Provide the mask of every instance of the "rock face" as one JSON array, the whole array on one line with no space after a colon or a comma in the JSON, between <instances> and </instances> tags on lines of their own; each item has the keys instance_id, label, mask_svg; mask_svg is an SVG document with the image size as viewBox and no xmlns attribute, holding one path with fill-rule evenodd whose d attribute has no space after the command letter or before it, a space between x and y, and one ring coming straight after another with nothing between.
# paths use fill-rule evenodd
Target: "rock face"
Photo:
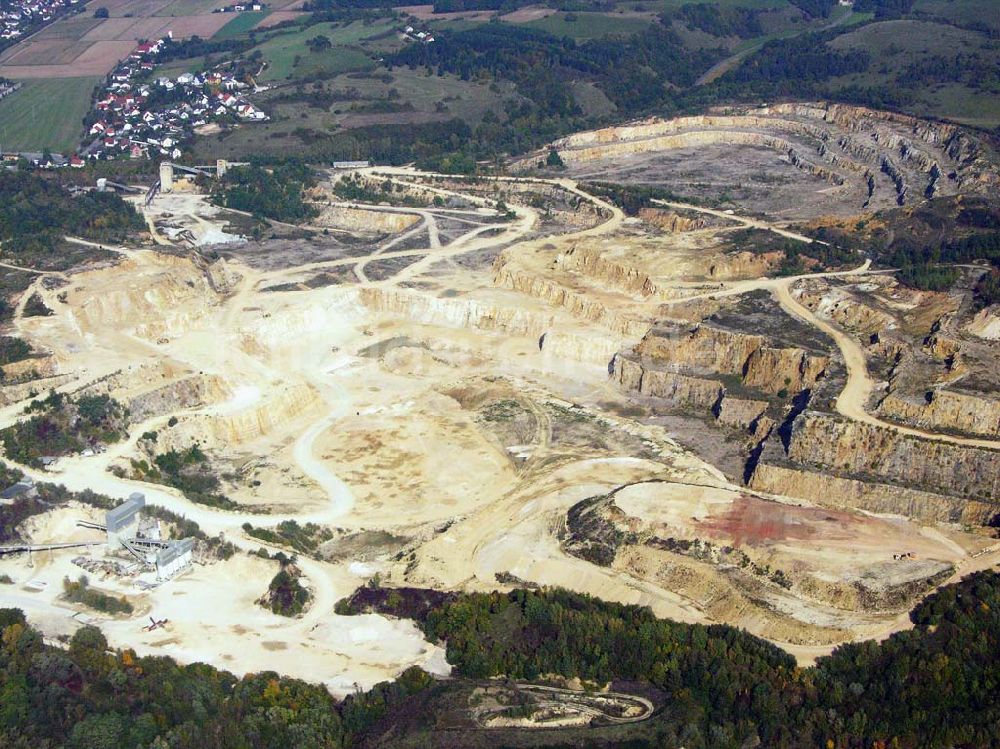
<instances>
[{"instance_id":1,"label":"rock face","mask_svg":"<svg viewBox=\"0 0 1000 749\"><path fill-rule=\"evenodd\" d=\"M617 353L611 363L612 380L625 392L640 396L659 399L671 405L713 415L724 426L750 432L756 442L766 437L775 425L775 421L765 414L770 404L766 401L735 397L728 394L724 385L718 380L703 378L657 369L647 369L641 361Z\"/></svg>"},{"instance_id":2,"label":"rock face","mask_svg":"<svg viewBox=\"0 0 1000 749\"><path fill-rule=\"evenodd\" d=\"M133 397L126 404L132 421L137 423L158 415L169 413L180 408L191 408L227 398L229 392L225 382L217 377L206 375L195 375L183 378Z\"/></svg>"},{"instance_id":3,"label":"rock face","mask_svg":"<svg viewBox=\"0 0 1000 749\"><path fill-rule=\"evenodd\" d=\"M510 262L507 253L501 253L494 266L494 285L500 288L513 290L543 300L555 306L564 308L573 316L595 323L617 335L634 338L640 337L648 328L648 321L616 311L599 299L590 294L570 288L549 278L545 278L516 267Z\"/></svg>"},{"instance_id":4,"label":"rock face","mask_svg":"<svg viewBox=\"0 0 1000 749\"><path fill-rule=\"evenodd\" d=\"M677 233L691 231L703 228L707 225L707 221L701 218L691 218L682 216L672 211L647 207L640 210L638 216L643 221L671 233Z\"/></svg>"},{"instance_id":5,"label":"rock face","mask_svg":"<svg viewBox=\"0 0 1000 749\"><path fill-rule=\"evenodd\" d=\"M459 297L439 298L413 291L375 287L366 287L359 290L359 300L364 306L424 324L484 330L501 330L514 335L521 335L538 340L540 348L545 353L562 356L575 361L600 364L604 368L622 344L621 339L611 334L604 338L593 334L583 337L561 329L554 314L528 309L512 300L509 304L489 303L480 300Z\"/></svg>"},{"instance_id":6,"label":"rock face","mask_svg":"<svg viewBox=\"0 0 1000 749\"><path fill-rule=\"evenodd\" d=\"M813 387L824 374L829 363L829 357L815 355L799 348L778 348L767 345L767 339L762 336L744 334L702 325L687 331L658 329L647 334L636 348L636 353L666 365L739 376L745 385L774 393L784 390L791 392Z\"/></svg>"},{"instance_id":7,"label":"rock face","mask_svg":"<svg viewBox=\"0 0 1000 749\"><path fill-rule=\"evenodd\" d=\"M727 396L722 399L717 408L717 418L719 422L727 426L745 429L758 422L763 416L769 405L768 401L747 399Z\"/></svg>"},{"instance_id":8,"label":"rock face","mask_svg":"<svg viewBox=\"0 0 1000 749\"><path fill-rule=\"evenodd\" d=\"M1000 451L961 446L903 435L890 429L841 420L830 415L806 411L792 423L787 453L789 459L798 464L817 467L856 477L873 477L891 482L994 504L1000 496Z\"/></svg>"},{"instance_id":9,"label":"rock face","mask_svg":"<svg viewBox=\"0 0 1000 749\"><path fill-rule=\"evenodd\" d=\"M398 233L412 226L421 220L419 214L393 211L380 211L357 208L334 206L330 206L323 209L320 215L313 224L320 226L344 229L351 231L372 232L387 234Z\"/></svg>"},{"instance_id":10,"label":"rock face","mask_svg":"<svg viewBox=\"0 0 1000 749\"><path fill-rule=\"evenodd\" d=\"M934 390L929 393L929 397L916 401L892 394L883 399L878 408L879 414L886 419L934 431L947 430L988 437L1000 437L1000 402L980 395L974 396L947 390Z\"/></svg>"},{"instance_id":11,"label":"rock face","mask_svg":"<svg viewBox=\"0 0 1000 749\"><path fill-rule=\"evenodd\" d=\"M895 514L929 521L984 524L990 521L1000 510L997 506L984 502L962 499L888 484L838 477L804 469L761 462L757 464L748 485L755 491L800 498L839 508L855 508L877 513Z\"/></svg>"},{"instance_id":12,"label":"rock face","mask_svg":"<svg viewBox=\"0 0 1000 749\"><path fill-rule=\"evenodd\" d=\"M663 399L680 406L708 410L714 408L726 391L719 381L683 375L679 373L645 368L641 362L633 360L617 354L612 363L612 377L624 391L635 394Z\"/></svg>"},{"instance_id":13,"label":"rock face","mask_svg":"<svg viewBox=\"0 0 1000 749\"><path fill-rule=\"evenodd\" d=\"M616 262L601 252L599 248L591 246L575 246L556 257L557 264L579 271L590 277L601 280L627 292L648 298L659 290L645 272L638 268L623 262Z\"/></svg>"},{"instance_id":14,"label":"rock face","mask_svg":"<svg viewBox=\"0 0 1000 749\"><path fill-rule=\"evenodd\" d=\"M49 356L32 356L32 357L0 366L2 373L2 379L6 381L15 381L24 377L41 378L54 376L59 369L55 357Z\"/></svg>"}]
</instances>

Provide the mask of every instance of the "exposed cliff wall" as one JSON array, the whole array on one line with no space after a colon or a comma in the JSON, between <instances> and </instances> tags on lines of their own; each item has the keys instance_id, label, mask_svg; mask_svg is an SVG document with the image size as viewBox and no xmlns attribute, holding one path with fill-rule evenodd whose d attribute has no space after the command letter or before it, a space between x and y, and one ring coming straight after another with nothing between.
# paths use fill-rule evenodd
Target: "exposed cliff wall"
<instances>
[{"instance_id":1,"label":"exposed cliff wall","mask_svg":"<svg viewBox=\"0 0 1000 749\"><path fill-rule=\"evenodd\" d=\"M904 398L894 393L883 399L878 408L879 414L886 419L934 431L953 431L989 437L1000 437L1000 402L983 396L976 396L945 390L932 390L930 394L930 400Z\"/></svg>"},{"instance_id":2,"label":"exposed cliff wall","mask_svg":"<svg viewBox=\"0 0 1000 749\"><path fill-rule=\"evenodd\" d=\"M184 449L197 441L209 449L226 448L247 443L264 436L290 428L290 423L299 416L308 412L313 413L322 405L322 401L315 389L304 383L284 387L266 399L229 414L222 408L219 412L189 417L183 417L176 426L162 431L157 441L157 450Z\"/></svg>"},{"instance_id":3,"label":"exposed cliff wall","mask_svg":"<svg viewBox=\"0 0 1000 749\"><path fill-rule=\"evenodd\" d=\"M555 147L562 150L620 142L636 141L689 131L698 131L707 128L737 128L777 130L821 139L825 136L822 128L800 121L753 114L738 115L701 115L675 118L670 120L651 119L623 126L606 128L574 134L555 141Z\"/></svg>"},{"instance_id":4,"label":"exposed cliff wall","mask_svg":"<svg viewBox=\"0 0 1000 749\"><path fill-rule=\"evenodd\" d=\"M794 462L860 477L877 477L934 492L995 503L1000 495L1000 451L961 446L903 435L890 429L839 419L830 415L806 411L793 422L788 447L788 457Z\"/></svg>"},{"instance_id":5,"label":"exposed cliff wall","mask_svg":"<svg viewBox=\"0 0 1000 749\"><path fill-rule=\"evenodd\" d=\"M706 227L709 223L703 218L694 218L682 216L672 211L668 210L647 207L640 210L638 215L641 220L649 224L671 233L679 233L701 229Z\"/></svg>"},{"instance_id":6,"label":"exposed cliff wall","mask_svg":"<svg viewBox=\"0 0 1000 749\"><path fill-rule=\"evenodd\" d=\"M708 326L700 325L688 331L658 329L647 334L636 348L638 354L669 365L740 376L745 385L776 393L781 390L796 391L813 387L818 379L823 376L829 363L829 357L815 355L798 348L779 348L768 346L765 337L734 332Z\"/></svg>"},{"instance_id":7,"label":"exposed cliff wall","mask_svg":"<svg viewBox=\"0 0 1000 749\"><path fill-rule=\"evenodd\" d=\"M715 407L724 394L724 389L719 381L684 375L679 373L647 368L640 362L617 354L612 363L612 378L624 391L638 395L660 398L677 405L708 411Z\"/></svg>"},{"instance_id":8,"label":"exposed cliff wall","mask_svg":"<svg viewBox=\"0 0 1000 749\"><path fill-rule=\"evenodd\" d=\"M208 404L228 397L229 389L221 378L205 375L192 375L178 380L130 398L126 404L130 413L130 419L134 422L140 422L152 417L180 410Z\"/></svg>"},{"instance_id":9,"label":"exposed cliff wall","mask_svg":"<svg viewBox=\"0 0 1000 749\"><path fill-rule=\"evenodd\" d=\"M575 245L555 258L557 265L578 270L588 276L606 282L619 289L645 298L658 292L658 288L643 270L622 261L609 258L599 247Z\"/></svg>"},{"instance_id":10,"label":"exposed cliff wall","mask_svg":"<svg viewBox=\"0 0 1000 749\"><path fill-rule=\"evenodd\" d=\"M451 327L489 330L498 329L517 335L539 337L553 325L554 319L552 315L512 305L492 304L475 299L458 297L442 298L407 290L376 287L364 287L359 290L360 300L366 307L381 312L386 312L418 323Z\"/></svg>"},{"instance_id":11,"label":"exposed cliff wall","mask_svg":"<svg viewBox=\"0 0 1000 749\"><path fill-rule=\"evenodd\" d=\"M333 206L323 207L320 215L313 223L318 226L345 229L351 231L358 231L388 234L401 232L420 221L421 217L415 213L381 211L347 207Z\"/></svg>"},{"instance_id":12,"label":"exposed cliff wall","mask_svg":"<svg viewBox=\"0 0 1000 749\"><path fill-rule=\"evenodd\" d=\"M637 339L649 328L647 319L627 315L613 309L593 295L572 289L554 280L515 266L507 253L501 253L494 266L494 284L499 287L513 290L545 301L552 305L564 308L575 317L593 322L618 335ZM628 274L628 269L621 272Z\"/></svg>"},{"instance_id":13,"label":"exposed cliff wall","mask_svg":"<svg viewBox=\"0 0 1000 749\"><path fill-rule=\"evenodd\" d=\"M720 424L732 428L751 431L755 443L768 435L775 425L773 420L764 414L770 404L766 401L735 397L727 394L725 386L719 380L697 377L648 367L641 361L618 354L611 361L612 380L626 393L660 399L671 405L703 412L705 416L713 415Z\"/></svg>"},{"instance_id":14,"label":"exposed cliff wall","mask_svg":"<svg viewBox=\"0 0 1000 749\"><path fill-rule=\"evenodd\" d=\"M809 500L826 506L849 509L860 509L876 513L895 514L931 521L983 524L990 521L1000 508L988 503L957 498L895 485L838 477L801 468L788 467L762 462L757 464L749 483L750 487L757 491Z\"/></svg>"},{"instance_id":15,"label":"exposed cliff wall","mask_svg":"<svg viewBox=\"0 0 1000 749\"><path fill-rule=\"evenodd\" d=\"M56 358L52 356L33 356L23 360L3 365L0 369L4 381L17 380L26 377L41 378L54 376L58 370L58 366Z\"/></svg>"},{"instance_id":16,"label":"exposed cliff wall","mask_svg":"<svg viewBox=\"0 0 1000 749\"><path fill-rule=\"evenodd\" d=\"M567 150L560 149L560 154L567 164L576 164L639 153L716 145L740 145L760 147L775 151L785 156L792 165L807 173L838 185L844 184L845 180L841 174L807 158L797 146L789 141L766 133L735 130L697 130L653 137L641 140L616 140L588 147L580 147Z\"/></svg>"},{"instance_id":17,"label":"exposed cliff wall","mask_svg":"<svg viewBox=\"0 0 1000 749\"><path fill-rule=\"evenodd\" d=\"M769 405L768 401L738 398L726 395L716 408L716 415L719 422L727 426L745 429L759 420L763 416Z\"/></svg>"}]
</instances>

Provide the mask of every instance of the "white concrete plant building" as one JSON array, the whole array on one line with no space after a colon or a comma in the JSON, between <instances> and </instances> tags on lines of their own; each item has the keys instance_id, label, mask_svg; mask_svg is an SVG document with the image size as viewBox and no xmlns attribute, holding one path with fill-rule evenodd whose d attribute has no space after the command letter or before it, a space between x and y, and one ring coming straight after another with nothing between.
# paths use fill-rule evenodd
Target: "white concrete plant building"
<instances>
[{"instance_id":1,"label":"white concrete plant building","mask_svg":"<svg viewBox=\"0 0 1000 749\"><path fill-rule=\"evenodd\" d=\"M145 496L135 491L126 501L107 512L105 522L107 537L107 548L109 552L116 552L121 550L124 545L121 541L133 538L137 535L139 520L139 512L145 505Z\"/></svg>"},{"instance_id":2,"label":"white concrete plant building","mask_svg":"<svg viewBox=\"0 0 1000 749\"><path fill-rule=\"evenodd\" d=\"M162 581L169 579L192 564L194 538L186 538L178 541L171 541L168 546L156 555L155 563L157 580Z\"/></svg>"}]
</instances>

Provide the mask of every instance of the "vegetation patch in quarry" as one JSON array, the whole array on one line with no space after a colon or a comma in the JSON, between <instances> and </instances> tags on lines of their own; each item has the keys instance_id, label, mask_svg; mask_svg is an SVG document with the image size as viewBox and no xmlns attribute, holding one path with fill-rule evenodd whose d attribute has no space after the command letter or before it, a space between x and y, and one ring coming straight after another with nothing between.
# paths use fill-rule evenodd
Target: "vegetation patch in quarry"
<instances>
[{"instance_id":1,"label":"vegetation patch in quarry","mask_svg":"<svg viewBox=\"0 0 1000 749\"><path fill-rule=\"evenodd\" d=\"M43 457L57 457L80 453L87 450L94 451L102 450L106 445L119 441L126 432L129 414L120 403L106 395L69 395L53 390L43 399L32 400L24 410L30 417L0 431L0 436L7 456L19 463L41 468Z\"/></svg>"},{"instance_id":2,"label":"vegetation patch in quarry","mask_svg":"<svg viewBox=\"0 0 1000 749\"><path fill-rule=\"evenodd\" d=\"M305 554L315 554L320 546L334 537L333 530L313 523L307 523L300 525L296 520L286 520L271 528L257 528L248 522L243 524L242 529L248 535L271 544L285 546Z\"/></svg>"},{"instance_id":3,"label":"vegetation patch in quarry","mask_svg":"<svg viewBox=\"0 0 1000 749\"><path fill-rule=\"evenodd\" d=\"M154 455L151 462L144 459L131 459L132 477L138 480L162 484L177 489L193 502L232 511L242 506L225 496L220 490L221 482L211 466L208 456L197 443L192 443L188 448L181 450L174 449Z\"/></svg>"},{"instance_id":4,"label":"vegetation patch in quarry","mask_svg":"<svg viewBox=\"0 0 1000 749\"><path fill-rule=\"evenodd\" d=\"M282 556L279 560L280 566L279 570L269 583L267 591L260 599L259 603L276 614L287 617L296 617L303 613L310 600L310 593L300 582L302 575L301 571L295 563L294 558L288 560Z\"/></svg>"},{"instance_id":5,"label":"vegetation patch in quarry","mask_svg":"<svg viewBox=\"0 0 1000 749\"><path fill-rule=\"evenodd\" d=\"M347 201L378 204L383 203L413 207L444 206L444 200L440 196L428 197L414 193L412 189L387 179L380 182L361 178L354 175L348 175L334 183L333 194Z\"/></svg>"},{"instance_id":6,"label":"vegetation patch in quarry","mask_svg":"<svg viewBox=\"0 0 1000 749\"><path fill-rule=\"evenodd\" d=\"M267 167L256 163L230 169L216 187L211 199L219 206L250 213L259 218L268 218L291 223L302 223L317 216L319 212L305 201L305 192L316 184L316 177L311 168L298 162L291 161Z\"/></svg>"},{"instance_id":7,"label":"vegetation patch in quarry","mask_svg":"<svg viewBox=\"0 0 1000 749\"><path fill-rule=\"evenodd\" d=\"M135 610L133 605L125 596L115 597L91 587L87 575L82 575L76 580L71 580L67 577L63 582L63 596L68 601L82 604L97 611L110 614L131 614Z\"/></svg>"}]
</instances>

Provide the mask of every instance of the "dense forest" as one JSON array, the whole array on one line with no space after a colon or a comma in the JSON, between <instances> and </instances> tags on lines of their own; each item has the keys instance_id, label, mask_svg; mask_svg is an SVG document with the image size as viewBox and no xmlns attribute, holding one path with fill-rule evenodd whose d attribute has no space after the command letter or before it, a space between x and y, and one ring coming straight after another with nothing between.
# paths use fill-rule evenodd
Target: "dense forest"
<instances>
[{"instance_id":1,"label":"dense forest","mask_svg":"<svg viewBox=\"0 0 1000 749\"><path fill-rule=\"evenodd\" d=\"M1000 658L1000 574L982 571L931 595L910 613L914 628L886 639L842 646L809 669L796 668L793 658L774 646L728 626L687 625L655 618L647 608L614 604L557 589L441 597L421 614L420 625L431 639L444 641L456 675L476 679L499 675L528 680L547 674L650 683L666 695L664 707L619 746L739 749L752 746L773 748L988 747L1000 742ZM239 678L201 663L183 667L166 657L138 657L131 651L113 651L95 627L81 627L65 649L47 646L17 610L0 610L0 745L14 749L64 746L69 749L314 748L362 746L398 711L403 712L434 683L421 669L411 668L394 681L337 702L323 688L268 672ZM420 732L434 745L434 714L419 712ZM406 597L382 589L381 609L397 605ZM438 691L453 689L446 683L433 687Z\"/></svg>"},{"instance_id":2,"label":"dense forest","mask_svg":"<svg viewBox=\"0 0 1000 749\"><path fill-rule=\"evenodd\" d=\"M0 609L0 745L8 749L205 749L254 749L263 748L330 749L354 745L353 738L403 698L428 686L430 678L419 669L409 669L396 680L338 702L323 687L265 672L240 678L201 663L183 666L166 657L139 657L132 651L111 651L101 631L89 625L78 630L65 649L45 645L39 632L27 625L19 609Z\"/></svg>"},{"instance_id":3,"label":"dense forest","mask_svg":"<svg viewBox=\"0 0 1000 749\"><path fill-rule=\"evenodd\" d=\"M74 195L53 180L30 172L0 170L0 242L6 255L16 257L18 262L36 267L61 268L66 266L64 236L70 234L96 242L117 243L144 227L141 219L132 207L114 193L88 192Z\"/></svg>"},{"instance_id":4,"label":"dense forest","mask_svg":"<svg viewBox=\"0 0 1000 749\"><path fill-rule=\"evenodd\" d=\"M459 675L478 678L502 675L531 680L542 674L558 674L602 681L626 679L649 682L669 695L653 740L631 742L628 746L743 747L987 747L1000 743L1000 707L995 698L1000 688L1000 573L983 571L932 594L910 613L914 628L883 641L844 645L809 669L797 669L792 658L778 648L731 627L690 625L656 619L647 608L607 603L574 593L553 590L461 595L425 613L419 621L429 638L447 643L448 658ZM394 600L405 610L413 596L396 596ZM392 591L384 592L382 611L392 600Z\"/></svg>"},{"instance_id":5,"label":"dense forest","mask_svg":"<svg viewBox=\"0 0 1000 749\"><path fill-rule=\"evenodd\" d=\"M259 218L269 218L286 222L301 222L314 217L317 213L315 209L304 202L304 191L316 184L316 177L309 167L297 161L287 160L266 168L258 163L252 163L248 166L231 168L219 183L211 198L218 205L250 213Z\"/></svg>"},{"instance_id":6,"label":"dense forest","mask_svg":"<svg viewBox=\"0 0 1000 749\"><path fill-rule=\"evenodd\" d=\"M743 38L751 38L765 34L759 18L761 14L758 9L734 6L723 6L711 3L688 3L673 11L668 10L661 16L663 23L668 24L673 21L680 21L691 28L700 30L717 37L736 36Z\"/></svg>"}]
</instances>

